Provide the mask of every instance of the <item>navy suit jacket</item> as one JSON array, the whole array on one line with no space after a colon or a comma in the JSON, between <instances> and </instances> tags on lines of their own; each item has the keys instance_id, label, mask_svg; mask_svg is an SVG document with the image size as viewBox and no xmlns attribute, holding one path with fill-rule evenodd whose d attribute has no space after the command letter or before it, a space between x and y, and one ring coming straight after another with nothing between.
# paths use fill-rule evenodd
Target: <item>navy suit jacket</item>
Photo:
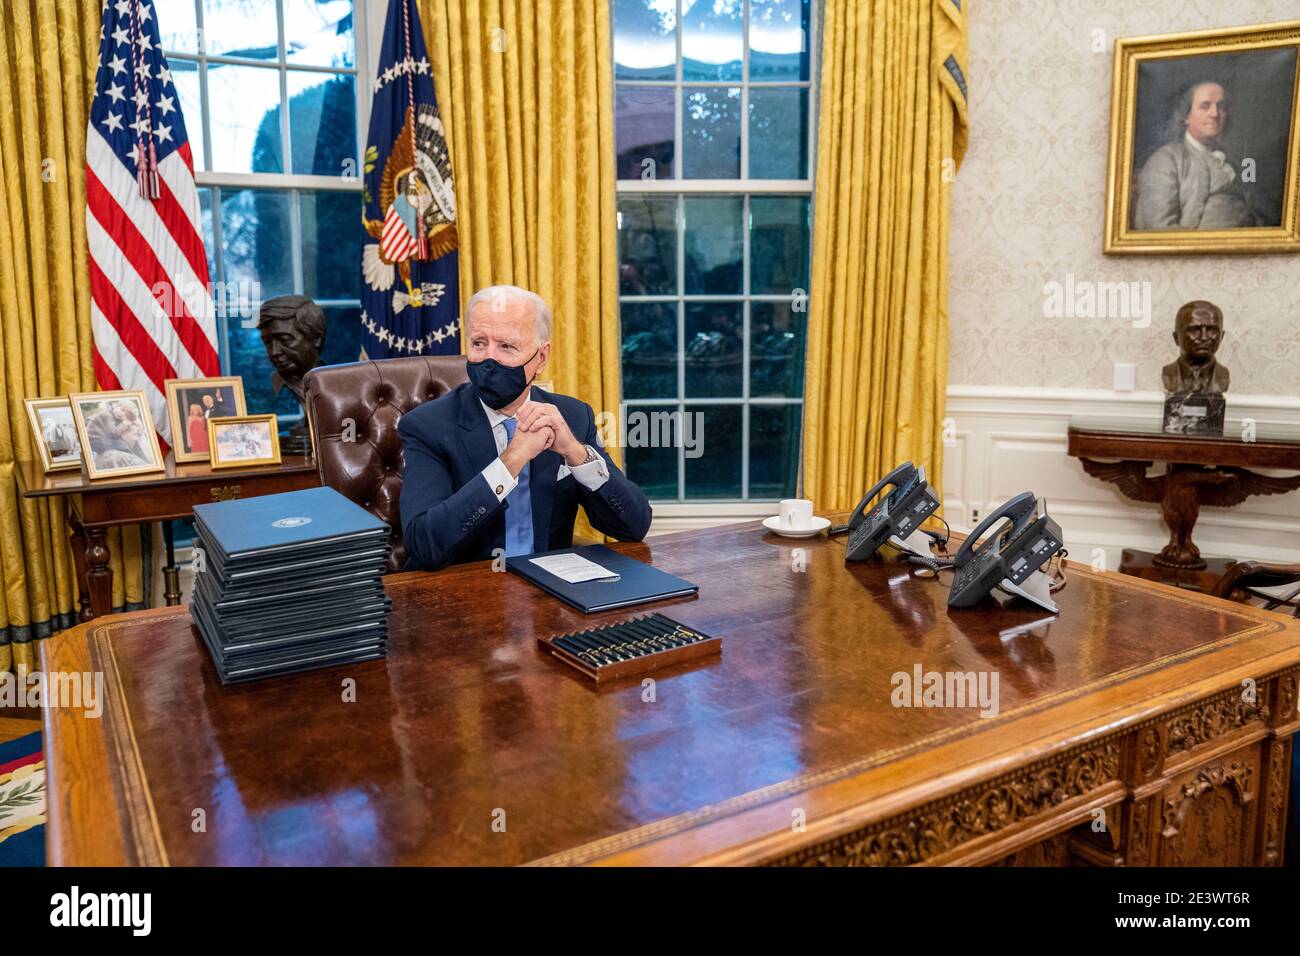
<instances>
[{"instance_id":1,"label":"navy suit jacket","mask_svg":"<svg viewBox=\"0 0 1300 956\"><path fill-rule=\"evenodd\" d=\"M491 426L473 385L467 383L403 415L398 426L406 455L400 505L407 570L436 570L453 563L490 559L505 543L505 513L511 497L500 501L480 472L498 456ZM555 405L577 439L595 449L604 459L610 478L594 493L570 474L556 480L564 458L551 448L539 453L530 464L530 488L535 552L571 547L578 504L583 506L593 527L620 540L643 540L653 516L645 494L615 466L599 442L592 407L576 399L531 387L532 400Z\"/></svg>"}]
</instances>

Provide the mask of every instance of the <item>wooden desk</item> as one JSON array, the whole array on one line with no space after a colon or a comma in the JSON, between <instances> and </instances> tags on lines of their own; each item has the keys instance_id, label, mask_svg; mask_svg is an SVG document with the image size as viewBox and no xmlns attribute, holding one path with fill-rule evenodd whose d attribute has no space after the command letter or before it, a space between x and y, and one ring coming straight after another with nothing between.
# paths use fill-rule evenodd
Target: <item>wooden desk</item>
<instances>
[{"instance_id":1,"label":"wooden desk","mask_svg":"<svg viewBox=\"0 0 1300 956\"><path fill-rule=\"evenodd\" d=\"M112 577L105 531L112 526L190 518L194 504L298 490L319 485L316 463L302 456L285 456L280 465L212 470L207 463L177 464L168 453L164 472L90 481L82 471L45 473L39 462L15 462L20 492L26 498L63 497L70 526L74 560L79 581L81 621L112 613ZM169 605L177 604L181 595L172 575L166 600Z\"/></svg>"},{"instance_id":2,"label":"wooden desk","mask_svg":"<svg viewBox=\"0 0 1300 956\"><path fill-rule=\"evenodd\" d=\"M1254 495L1280 494L1300 487L1300 475L1281 477L1261 475L1248 469L1267 468L1300 471L1300 431L1284 426L1261 426L1246 440L1239 426L1220 437L1163 434L1158 422L1144 428L1128 424L1121 428L1085 421L1072 421L1068 430L1068 455L1078 458L1086 474L1115 484L1126 497L1138 501L1159 503L1171 540L1158 554L1125 549L1119 571L1209 593L1233 560L1202 558L1191 537L1202 504L1229 508ZM1146 470L1156 461L1169 463L1165 476L1147 477ZM1256 556L1240 555L1243 560Z\"/></svg>"},{"instance_id":3,"label":"wooden desk","mask_svg":"<svg viewBox=\"0 0 1300 956\"><path fill-rule=\"evenodd\" d=\"M585 616L486 562L386 579L394 603L388 659L223 689L183 608L137 612L81 625L40 645L48 671L104 671L108 703L102 720L60 708L44 712L49 786L48 859L57 864L739 864L1082 863L1086 864L1281 863L1300 662L1300 621L1125 576L1070 567L1057 620L1038 610L983 608L948 612L945 587L912 575L912 565L843 562L844 539L782 540L753 523L665 536L616 548L700 583L699 597ZM722 657L658 673L651 694L638 678L601 691L536 647L536 638L639 614L650 606L725 640ZM983 720L971 709L895 708L891 674L925 670L999 673L1000 714ZM343 701L347 679L355 680L355 703Z\"/></svg>"}]
</instances>

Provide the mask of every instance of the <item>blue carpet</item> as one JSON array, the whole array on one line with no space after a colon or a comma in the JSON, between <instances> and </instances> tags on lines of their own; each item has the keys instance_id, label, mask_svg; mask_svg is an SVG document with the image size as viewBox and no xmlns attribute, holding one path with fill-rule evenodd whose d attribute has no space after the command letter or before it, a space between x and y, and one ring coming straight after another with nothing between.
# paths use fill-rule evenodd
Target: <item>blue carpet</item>
<instances>
[{"instance_id":1,"label":"blue carpet","mask_svg":"<svg viewBox=\"0 0 1300 956\"><path fill-rule=\"evenodd\" d=\"M44 765L41 734L39 731L0 745L0 867L32 867L45 865L45 840L46 802Z\"/></svg>"}]
</instances>

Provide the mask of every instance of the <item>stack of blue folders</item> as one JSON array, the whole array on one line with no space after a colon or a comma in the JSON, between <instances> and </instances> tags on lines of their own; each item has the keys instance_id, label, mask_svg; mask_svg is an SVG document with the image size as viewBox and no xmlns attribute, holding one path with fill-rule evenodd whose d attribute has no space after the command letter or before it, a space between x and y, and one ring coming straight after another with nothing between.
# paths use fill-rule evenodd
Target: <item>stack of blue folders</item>
<instances>
[{"instance_id":1,"label":"stack of blue folders","mask_svg":"<svg viewBox=\"0 0 1300 956\"><path fill-rule=\"evenodd\" d=\"M224 684L385 657L389 601L380 582L390 554L389 528L384 522L332 489L322 488L195 506L196 541L195 582L190 612Z\"/></svg>"}]
</instances>

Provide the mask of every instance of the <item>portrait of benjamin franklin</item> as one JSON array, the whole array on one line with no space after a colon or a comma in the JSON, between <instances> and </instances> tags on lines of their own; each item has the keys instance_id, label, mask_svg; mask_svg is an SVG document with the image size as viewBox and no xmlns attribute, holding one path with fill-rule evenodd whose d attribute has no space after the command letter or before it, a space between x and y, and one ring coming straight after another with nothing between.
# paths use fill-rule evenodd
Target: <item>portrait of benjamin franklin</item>
<instances>
[{"instance_id":1,"label":"portrait of benjamin franklin","mask_svg":"<svg viewBox=\"0 0 1300 956\"><path fill-rule=\"evenodd\" d=\"M1296 49L1279 48L1149 60L1138 64L1133 135L1133 176L1129 226L1134 230L1227 230L1280 226L1282 219L1296 73Z\"/></svg>"}]
</instances>

